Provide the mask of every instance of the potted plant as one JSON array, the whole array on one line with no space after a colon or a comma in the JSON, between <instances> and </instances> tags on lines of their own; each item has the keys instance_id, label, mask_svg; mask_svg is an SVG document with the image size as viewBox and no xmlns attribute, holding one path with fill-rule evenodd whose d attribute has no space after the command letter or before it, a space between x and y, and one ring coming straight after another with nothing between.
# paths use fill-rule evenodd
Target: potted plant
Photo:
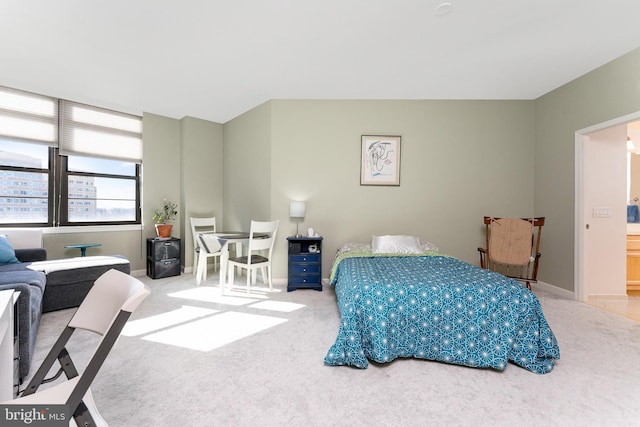
<instances>
[{"instance_id":1,"label":"potted plant","mask_svg":"<svg viewBox=\"0 0 640 427\"><path fill-rule=\"evenodd\" d=\"M152 219L155 223L156 232L158 237L165 238L170 237L172 228L172 224L168 224L175 219L178 213L177 208L177 204L170 201L164 199L162 209L155 209L153 214Z\"/></svg>"}]
</instances>

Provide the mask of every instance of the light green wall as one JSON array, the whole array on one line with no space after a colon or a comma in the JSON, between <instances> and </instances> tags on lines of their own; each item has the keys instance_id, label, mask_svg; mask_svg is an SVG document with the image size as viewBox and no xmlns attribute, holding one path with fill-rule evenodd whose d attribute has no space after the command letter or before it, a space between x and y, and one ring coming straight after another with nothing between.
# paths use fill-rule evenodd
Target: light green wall
<instances>
[{"instance_id":1,"label":"light green wall","mask_svg":"<svg viewBox=\"0 0 640 427\"><path fill-rule=\"evenodd\" d=\"M227 210L227 199L237 208L243 200L254 200L256 184L270 201L254 202L248 213L261 212L264 206L270 206L270 218L281 220L274 258L274 278L287 278L286 237L295 233L295 222L288 217L289 200L307 200L307 214L300 228L304 230L311 226L324 237L323 276L327 277L333 255L338 247L348 241L369 241L372 234L413 234L433 242L446 252L477 264L477 247L482 244L482 219L483 215L530 216L533 210L533 101L306 101L276 100L259 107L225 125L225 219L247 215ZM360 186L360 141L363 134L401 135L402 139L401 183L399 187ZM248 166L268 173L269 181L252 171L255 181L232 183L226 182ZM260 142L257 153L247 145L253 140Z\"/></svg>"},{"instance_id":2,"label":"light green wall","mask_svg":"<svg viewBox=\"0 0 640 427\"><path fill-rule=\"evenodd\" d=\"M161 208L164 198L177 203L181 203L181 134L180 121L157 115L145 113L143 117L143 206L142 221L145 226L144 233L144 239L155 236L155 228L151 219L154 210ZM174 224L173 237L180 237L180 224L183 217L182 209L178 209L178 216Z\"/></svg>"},{"instance_id":3,"label":"light green wall","mask_svg":"<svg viewBox=\"0 0 640 427\"><path fill-rule=\"evenodd\" d=\"M184 237L182 241L183 256L182 263L185 267L193 266L193 240L190 225L190 217L216 216L216 225L223 223L223 125L190 117L185 117L180 121L181 131L181 175L182 173L180 208L183 220L180 224L181 228L180 235Z\"/></svg>"},{"instance_id":4,"label":"light green wall","mask_svg":"<svg viewBox=\"0 0 640 427\"><path fill-rule=\"evenodd\" d=\"M575 170L575 131L640 111L640 48L636 50L535 100L536 134L535 151L535 214L548 217L543 232L544 249L539 279L570 291L574 291Z\"/></svg>"},{"instance_id":5,"label":"light green wall","mask_svg":"<svg viewBox=\"0 0 640 427\"><path fill-rule=\"evenodd\" d=\"M43 237L43 245L47 250L47 258L53 260L80 256L80 249L68 249L64 247L65 245L85 243L99 243L103 246L88 248L86 252L88 256L109 255L119 254L124 256L130 261L132 270L141 269L145 268L144 264L146 256L146 252L144 235L140 230L122 231L115 232L111 231L97 232L88 232L84 229L77 232L61 232L54 230L45 230Z\"/></svg>"},{"instance_id":6,"label":"light green wall","mask_svg":"<svg viewBox=\"0 0 640 427\"><path fill-rule=\"evenodd\" d=\"M271 161L273 155L270 144L271 138L271 103L265 103L238 117L224 124L224 219L223 227L227 230L249 230L251 220L270 220L271 215L270 211L272 190L271 179L272 170Z\"/></svg>"}]
</instances>

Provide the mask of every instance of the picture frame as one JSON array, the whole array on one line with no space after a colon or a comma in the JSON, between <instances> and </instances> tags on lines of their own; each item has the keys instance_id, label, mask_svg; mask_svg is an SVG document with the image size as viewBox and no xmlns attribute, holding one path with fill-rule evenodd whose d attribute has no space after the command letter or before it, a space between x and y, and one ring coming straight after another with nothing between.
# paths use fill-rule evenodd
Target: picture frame
<instances>
[{"instance_id":1,"label":"picture frame","mask_svg":"<svg viewBox=\"0 0 640 427\"><path fill-rule=\"evenodd\" d=\"M362 135L361 140L361 170L360 185L387 186L400 186L401 147L401 136L369 135Z\"/></svg>"}]
</instances>

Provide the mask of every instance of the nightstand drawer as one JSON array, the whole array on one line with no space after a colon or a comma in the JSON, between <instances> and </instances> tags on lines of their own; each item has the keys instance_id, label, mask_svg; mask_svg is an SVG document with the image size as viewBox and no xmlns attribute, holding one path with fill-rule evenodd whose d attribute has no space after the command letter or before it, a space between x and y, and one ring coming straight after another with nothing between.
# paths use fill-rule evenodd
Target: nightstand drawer
<instances>
[{"instance_id":1,"label":"nightstand drawer","mask_svg":"<svg viewBox=\"0 0 640 427\"><path fill-rule=\"evenodd\" d=\"M309 284L310 285L318 285L321 283L319 274L314 275L291 276L290 276L288 281L290 286L296 286Z\"/></svg>"},{"instance_id":2,"label":"nightstand drawer","mask_svg":"<svg viewBox=\"0 0 640 427\"><path fill-rule=\"evenodd\" d=\"M318 274L320 271L320 265L318 264L292 264L291 267L291 274Z\"/></svg>"},{"instance_id":3,"label":"nightstand drawer","mask_svg":"<svg viewBox=\"0 0 640 427\"><path fill-rule=\"evenodd\" d=\"M319 262L320 256L320 254L316 253L307 253L303 254L291 254L291 258L290 262L295 263L315 263Z\"/></svg>"}]
</instances>

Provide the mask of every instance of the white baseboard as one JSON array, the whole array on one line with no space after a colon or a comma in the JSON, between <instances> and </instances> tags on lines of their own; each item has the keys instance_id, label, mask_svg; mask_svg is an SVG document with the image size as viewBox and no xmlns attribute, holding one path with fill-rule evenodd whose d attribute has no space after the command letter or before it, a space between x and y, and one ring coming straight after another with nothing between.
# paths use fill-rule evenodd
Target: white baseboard
<instances>
[{"instance_id":1,"label":"white baseboard","mask_svg":"<svg viewBox=\"0 0 640 427\"><path fill-rule=\"evenodd\" d=\"M621 301L628 300L629 296L625 294L600 294L596 295L589 295L587 298L588 301L597 301L602 300L607 301L616 300Z\"/></svg>"},{"instance_id":2,"label":"white baseboard","mask_svg":"<svg viewBox=\"0 0 640 427\"><path fill-rule=\"evenodd\" d=\"M531 284L533 289L539 289L552 294L563 298L572 300L576 300L575 293L559 287L543 282L539 281Z\"/></svg>"},{"instance_id":3,"label":"white baseboard","mask_svg":"<svg viewBox=\"0 0 640 427\"><path fill-rule=\"evenodd\" d=\"M134 277L138 277L145 276L146 274L146 270L142 269L144 270L132 270L130 273L130 275Z\"/></svg>"}]
</instances>

